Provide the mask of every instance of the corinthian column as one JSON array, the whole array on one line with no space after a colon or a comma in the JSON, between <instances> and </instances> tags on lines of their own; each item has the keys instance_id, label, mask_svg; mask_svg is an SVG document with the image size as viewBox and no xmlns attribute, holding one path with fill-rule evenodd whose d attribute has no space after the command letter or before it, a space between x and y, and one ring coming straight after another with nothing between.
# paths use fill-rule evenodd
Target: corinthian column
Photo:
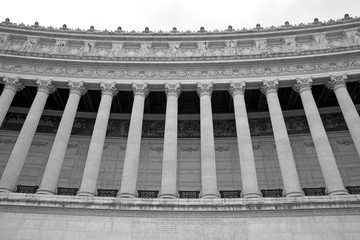
<instances>
[{"instance_id":1,"label":"corinthian column","mask_svg":"<svg viewBox=\"0 0 360 240\"><path fill-rule=\"evenodd\" d=\"M229 93L232 95L234 103L234 107L236 126L238 144L239 158L243 189L243 198L255 198L261 196L258 186L257 176L253 150L246 108L244 97L246 82L242 81L243 82L230 82Z\"/></svg>"},{"instance_id":2,"label":"corinthian column","mask_svg":"<svg viewBox=\"0 0 360 240\"><path fill-rule=\"evenodd\" d=\"M81 184L79 191L77 195L82 196L94 196L95 194L98 177L101 161L105 139L108 122L111 108L112 99L118 92L115 82L109 83L101 82L100 86L102 93L102 95L93 131L90 143L88 152Z\"/></svg>"},{"instance_id":3,"label":"corinthian column","mask_svg":"<svg viewBox=\"0 0 360 240\"><path fill-rule=\"evenodd\" d=\"M343 74L344 75L337 76L331 75L329 81L327 85L328 88L333 90L335 94L341 109L343 115L350 133L359 156L360 156L360 120L359 115L349 94L346 87L346 83L347 75Z\"/></svg>"},{"instance_id":4,"label":"corinthian column","mask_svg":"<svg viewBox=\"0 0 360 240\"><path fill-rule=\"evenodd\" d=\"M181 92L180 83L173 84L165 83L165 91L167 96L166 115L165 125L164 144L163 159L162 170L162 174L161 191L160 198L176 198L177 182L176 183L177 175L177 145L178 111L178 98Z\"/></svg>"},{"instance_id":5,"label":"corinthian column","mask_svg":"<svg viewBox=\"0 0 360 240\"><path fill-rule=\"evenodd\" d=\"M20 78L12 78L4 77L3 80L5 83L4 89L0 97L0 128L1 126L10 106L13 99L17 91L21 91L24 87L24 85L20 82Z\"/></svg>"},{"instance_id":6,"label":"corinthian column","mask_svg":"<svg viewBox=\"0 0 360 240\"><path fill-rule=\"evenodd\" d=\"M310 78L303 79L297 78L293 89L300 94L305 113L312 137L317 155L319 160L320 165L328 191L328 195L345 194L347 193L344 187L336 162L335 158L333 153L327 136L318 111L315 101L311 92L312 79Z\"/></svg>"},{"instance_id":7,"label":"corinthian column","mask_svg":"<svg viewBox=\"0 0 360 240\"><path fill-rule=\"evenodd\" d=\"M304 195L301 189L294 159L285 123L280 104L277 93L278 84L279 84L278 80L270 81L264 81L260 91L266 96L273 130L279 163L284 186L285 194L286 197L295 197Z\"/></svg>"},{"instance_id":8,"label":"corinthian column","mask_svg":"<svg viewBox=\"0 0 360 240\"><path fill-rule=\"evenodd\" d=\"M145 99L149 92L148 85L147 83L142 84L132 83L132 86L134 94L134 99L129 129L124 163L122 179L120 192L117 197L132 198L136 197L136 189L138 169L140 153L141 139L144 107Z\"/></svg>"},{"instance_id":9,"label":"corinthian column","mask_svg":"<svg viewBox=\"0 0 360 240\"><path fill-rule=\"evenodd\" d=\"M62 118L58 128L45 170L39 189L36 193L43 194L56 194L56 187L63 163L71 133L72 128L77 110L81 95L85 94L86 90L84 86L84 82L77 82L69 81L70 92L65 109L64 110Z\"/></svg>"},{"instance_id":10,"label":"corinthian column","mask_svg":"<svg viewBox=\"0 0 360 240\"><path fill-rule=\"evenodd\" d=\"M30 148L39 122L49 94L54 92L55 88L52 83L52 80L44 81L46 80L37 80L38 90L35 98L32 104L22 128L20 132L11 154L0 181L0 192L10 192L14 191L16 185Z\"/></svg>"},{"instance_id":11,"label":"corinthian column","mask_svg":"<svg viewBox=\"0 0 360 240\"><path fill-rule=\"evenodd\" d=\"M201 198L217 198L219 197L217 185L216 164L215 149L213 127L213 123L211 101L211 97L213 90L213 83L197 83L197 92L200 98L200 110L201 142L201 176L202 194Z\"/></svg>"}]
</instances>

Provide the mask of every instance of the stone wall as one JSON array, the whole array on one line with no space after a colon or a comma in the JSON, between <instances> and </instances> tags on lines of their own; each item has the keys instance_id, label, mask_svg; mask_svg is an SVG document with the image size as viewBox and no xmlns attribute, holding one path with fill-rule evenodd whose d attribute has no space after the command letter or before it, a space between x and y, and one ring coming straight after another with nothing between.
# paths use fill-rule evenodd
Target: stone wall
<instances>
[{"instance_id":1,"label":"stone wall","mask_svg":"<svg viewBox=\"0 0 360 240\"><path fill-rule=\"evenodd\" d=\"M292 134L290 138L302 187L326 187L323 178L310 134ZM260 188L283 188L282 181L273 136L253 136L252 140ZM218 190L241 190L241 179L236 138L231 137L227 138L215 138L217 165ZM138 189L147 190L160 190L163 146L163 139L157 138L151 139L147 138L142 140L138 179ZM179 139L178 154L178 180L179 190L201 190L200 173L200 139L196 138L188 139ZM98 182L98 188L119 189L121 184L122 170L126 147L126 138L118 137L108 137L105 144ZM328 132L328 134L345 185L360 185L360 161L348 131ZM70 140L58 185L62 187L79 187L81 180L90 140L90 136L77 136L73 135ZM18 183L25 185L39 185L41 180L55 134L46 134L38 133L35 137ZM18 132L1 130L0 135L0 175L2 173L17 137Z\"/></svg>"}]
</instances>

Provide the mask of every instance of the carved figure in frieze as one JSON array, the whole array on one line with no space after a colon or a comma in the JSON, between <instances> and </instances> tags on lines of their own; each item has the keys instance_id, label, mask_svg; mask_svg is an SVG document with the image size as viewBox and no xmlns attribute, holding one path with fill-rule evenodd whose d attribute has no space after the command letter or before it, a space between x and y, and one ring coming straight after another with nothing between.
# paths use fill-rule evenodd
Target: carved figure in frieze
<instances>
[{"instance_id":1,"label":"carved figure in frieze","mask_svg":"<svg viewBox=\"0 0 360 240\"><path fill-rule=\"evenodd\" d=\"M289 52L294 52L298 51L297 44L295 38L296 37L287 37L289 38L285 38L285 46L286 50L291 51Z\"/></svg>"},{"instance_id":2,"label":"carved figure in frieze","mask_svg":"<svg viewBox=\"0 0 360 240\"><path fill-rule=\"evenodd\" d=\"M258 53L263 54L268 53L267 46L267 40L265 39L259 39L255 41L255 48L257 52Z\"/></svg>"},{"instance_id":3,"label":"carved figure in frieze","mask_svg":"<svg viewBox=\"0 0 360 240\"><path fill-rule=\"evenodd\" d=\"M34 47L37 42L37 39L32 37L28 37L27 39L22 46L21 51L27 52L31 52L32 51Z\"/></svg>"},{"instance_id":4,"label":"carved figure in frieze","mask_svg":"<svg viewBox=\"0 0 360 240\"><path fill-rule=\"evenodd\" d=\"M237 55L237 42L232 40L228 40L230 41L226 41L226 50L227 54L232 55Z\"/></svg>"},{"instance_id":5,"label":"carved figure in frieze","mask_svg":"<svg viewBox=\"0 0 360 240\"><path fill-rule=\"evenodd\" d=\"M204 57L202 56L207 56L208 48L208 42L198 42L198 51L200 55L200 56Z\"/></svg>"},{"instance_id":6,"label":"carved figure in frieze","mask_svg":"<svg viewBox=\"0 0 360 240\"><path fill-rule=\"evenodd\" d=\"M55 54L60 54L65 46L66 44L66 40L58 39L57 39L55 44L51 47L49 53L50 55Z\"/></svg>"},{"instance_id":7,"label":"carved figure in frieze","mask_svg":"<svg viewBox=\"0 0 360 240\"><path fill-rule=\"evenodd\" d=\"M170 57L175 57L179 55L180 53L180 43L170 42L169 45L168 54L169 52Z\"/></svg>"},{"instance_id":8,"label":"carved figure in frieze","mask_svg":"<svg viewBox=\"0 0 360 240\"><path fill-rule=\"evenodd\" d=\"M324 49L331 48L330 42L327 39L325 33L321 33L315 36L315 40L317 44L320 49Z\"/></svg>"},{"instance_id":9,"label":"carved figure in frieze","mask_svg":"<svg viewBox=\"0 0 360 240\"><path fill-rule=\"evenodd\" d=\"M353 31L350 33L350 37L351 39L353 44L356 45L360 44L360 35L359 31Z\"/></svg>"},{"instance_id":10,"label":"carved figure in frieze","mask_svg":"<svg viewBox=\"0 0 360 240\"><path fill-rule=\"evenodd\" d=\"M91 52L95 45L95 43L91 41L85 41L83 46L79 49L78 55L81 56L87 56L91 54Z\"/></svg>"},{"instance_id":11,"label":"carved figure in frieze","mask_svg":"<svg viewBox=\"0 0 360 240\"><path fill-rule=\"evenodd\" d=\"M0 47L1 49L7 40L8 36L9 35L2 34L0 34Z\"/></svg>"},{"instance_id":12,"label":"carved figure in frieze","mask_svg":"<svg viewBox=\"0 0 360 240\"><path fill-rule=\"evenodd\" d=\"M110 57L118 57L122 55L123 45L123 43L121 42L113 42L112 45L112 47L108 55Z\"/></svg>"},{"instance_id":13,"label":"carved figure in frieze","mask_svg":"<svg viewBox=\"0 0 360 240\"><path fill-rule=\"evenodd\" d=\"M151 51L151 43L149 42L143 42L142 44L141 42L141 47L138 52L138 57L146 57L150 55Z\"/></svg>"}]
</instances>

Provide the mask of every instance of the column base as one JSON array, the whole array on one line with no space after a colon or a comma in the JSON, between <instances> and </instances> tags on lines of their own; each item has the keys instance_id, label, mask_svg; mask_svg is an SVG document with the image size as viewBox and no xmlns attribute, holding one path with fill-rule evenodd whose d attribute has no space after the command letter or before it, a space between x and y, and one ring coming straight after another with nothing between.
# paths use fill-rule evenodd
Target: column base
<instances>
[{"instance_id":1,"label":"column base","mask_svg":"<svg viewBox=\"0 0 360 240\"><path fill-rule=\"evenodd\" d=\"M204 199L215 199L220 198L220 196L216 194L204 194L199 198Z\"/></svg>"},{"instance_id":2,"label":"column base","mask_svg":"<svg viewBox=\"0 0 360 240\"><path fill-rule=\"evenodd\" d=\"M160 193L159 198L164 199L176 199L179 197L177 195L171 194L161 194Z\"/></svg>"},{"instance_id":3,"label":"column base","mask_svg":"<svg viewBox=\"0 0 360 240\"><path fill-rule=\"evenodd\" d=\"M0 187L0 192L9 192L7 193L16 192L14 191L16 190L5 187Z\"/></svg>"},{"instance_id":4,"label":"column base","mask_svg":"<svg viewBox=\"0 0 360 240\"><path fill-rule=\"evenodd\" d=\"M44 189L40 189L34 194L49 195L55 195L56 193L50 190Z\"/></svg>"},{"instance_id":5,"label":"column base","mask_svg":"<svg viewBox=\"0 0 360 240\"><path fill-rule=\"evenodd\" d=\"M285 193L284 196L287 197L303 197L306 195L302 192L288 192L290 193Z\"/></svg>"},{"instance_id":6,"label":"column base","mask_svg":"<svg viewBox=\"0 0 360 240\"><path fill-rule=\"evenodd\" d=\"M137 196L135 194L129 193L120 193L116 196L119 198L136 198Z\"/></svg>"},{"instance_id":7,"label":"column base","mask_svg":"<svg viewBox=\"0 0 360 240\"><path fill-rule=\"evenodd\" d=\"M247 193L242 196L244 198L260 198L263 196L259 193Z\"/></svg>"},{"instance_id":8,"label":"column base","mask_svg":"<svg viewBox=\"0 0 360 240\"><path fill-rule=\"evenodd\" d=\"M333 190L328 192L329 197L330 196L339 195L347 195L349 194L347 190L345 189L341 189L337 190Z\"/></svg>"},{"instance_id":9,"label":"column base","mask_svg":"<svg viewBox=\"0 0 360 240\"><path fill-rule=\"evenodd\" d=\"M95 195L94 193L90 192L83 191L79 191L77 194L77 196L92 197L96 196Z\"/></svg>"}]
</instances>

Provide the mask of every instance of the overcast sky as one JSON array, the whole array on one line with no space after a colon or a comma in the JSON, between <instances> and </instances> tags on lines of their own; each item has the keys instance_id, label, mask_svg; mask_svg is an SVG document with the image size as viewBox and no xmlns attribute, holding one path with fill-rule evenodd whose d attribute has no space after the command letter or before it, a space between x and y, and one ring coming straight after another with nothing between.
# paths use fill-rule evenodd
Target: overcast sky
<instances>
[{"instance_id":1,"label":"overcast sky","mask_svg":"<svg viewBox=\"0 0 360 240\"><path fill-rule=\"evenodd\" d=\"M308 23L317 18L321 21L325 20L342 18L346 12L351 16L360 16L360 0L238 0L222 0L218 1L208 0L107 0L96 1L92 0L63 0L59 1L39 0L3 0L1 4L1 22L8 18L13 22L32 25L37 20L41 26L61 27L64 23L70 28L88 29L92 25L98 30L115 30L120 26L126 31L136 30L141 31L148 27L153 31L163 30L168 31L175 27L180 31L197 30L202 26L207 30L225 29L231 24L234 29L253 28L258 23L265 27L283 25L286 20L291 24Z\"/></svg>"}]
</instances>

